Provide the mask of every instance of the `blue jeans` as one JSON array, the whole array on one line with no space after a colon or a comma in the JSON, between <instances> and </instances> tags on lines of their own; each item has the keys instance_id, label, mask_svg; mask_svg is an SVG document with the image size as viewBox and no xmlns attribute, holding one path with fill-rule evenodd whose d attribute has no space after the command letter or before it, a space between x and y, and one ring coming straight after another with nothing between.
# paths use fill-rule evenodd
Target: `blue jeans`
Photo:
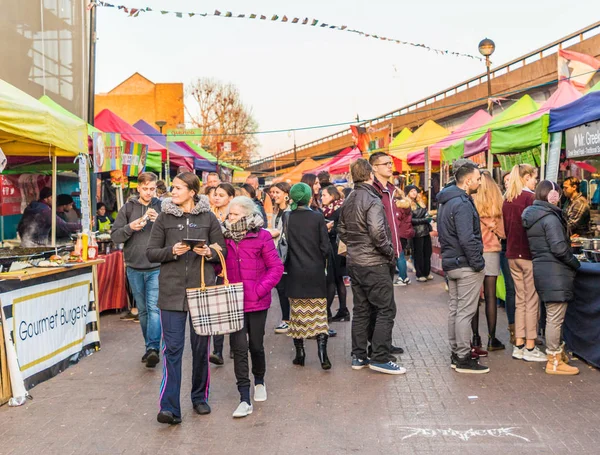
<instances>
[{"instance_id":1,"label":"blue jeans","mask_svg":"<svg viewBox=\"0 0 600 455\"><path fill-rule=\"evenodd\" d=\"M158 307L159 275L160 271L159 269L147 271L137 270L127 267L127 276L137 308L138 308L140 324L145 342L146 350L154 350L159 351L161 339L161 328L160 315Z\"/></svg>"},{"instance_id":2,"label":"blue jeans","mask_svg":"<svg viewBox=\"0 0 600 455\"><path fill-rule=\"evenodd\" d=\"M397 259L397 268L399 276L402 280L406 280L408 278L407 271L407 264L404 251L402 251Z\"/></svg>"},{"instance_id":3,"label":"blue jeans","mask_svg":"<svg viewBox=\"0 0 600 455\"><path fill-rule=\"evenodd\" d=\"M510 270L507 259L504 252L500 252L500 262L502 274L504 278L506 291L506 298L505 302L508 324L515 324L515 291L514 282Z\"/></svg>"}]
</instances>

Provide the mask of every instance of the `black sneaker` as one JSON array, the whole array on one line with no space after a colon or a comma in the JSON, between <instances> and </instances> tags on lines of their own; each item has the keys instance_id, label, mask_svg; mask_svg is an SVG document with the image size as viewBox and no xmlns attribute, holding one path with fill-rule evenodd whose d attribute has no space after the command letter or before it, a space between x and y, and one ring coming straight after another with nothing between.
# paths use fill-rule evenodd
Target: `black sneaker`
<instances>
[{"instance_id":1,"label":"black sneaker","mask_svg":"<svg viewBox=\"0 0 600 455\"><path fill-rule=\"evenodd\" d=\"M146 361L146 367L149 368L154 368L158 364L160 360L158 352L152 349L148 351L148 353Z\"/></svg>"},{"instance_id":2,"label":"black sneaker","mask_svg":"<svg viewBox=\"0 0 600 455\"><path fill-rule=\"evenodd\" d=\"M455 371L459 373L476 374L484 374L490 371L489 367L483 366L485 365L480 365L478 361L474 359L473 360L469 354L464 358L458 358L456 365Z\"/></svg>"},{"instance_id":3,"label":"black sneaker","mask_svg":"<svg viewBox=\"0 0 600 455\"><path fill-rule=\"evenodd\" d=\"M392 345L391 346L390 353L393 354L403 354L404 352L403 348Z\"/></svg>"},{"instance_id":4,"label":"black sneaker","mask_svg":"<svg viewBox=\"0 0 600 455\"><path fill-rule=\"evenodd\" d=\"M157 416L157 421L160 423L173 425L180 424L182 421L180 417L176 417L172 412L168 411L160 411Z\"/></svg>"},{"instance_id":5,"label":"black sneaker","mask_svg":"<svg viewBox=\"0 0 600 455\"><path fill-rule=\"evenodd\" d=\"M208 403L206 402L201 402L194 404L193 407L196 413L200 415L207 415L211 413L211 409Z\"/></svg>"},{"instance_id":6,"label":"black sneaker","mask_svg":"<svg viewBox=\"0 0 600 455\"><path fill-rule=\"evenodd\" d=\"M458 358L457 354L453 353L451 353L451 367L452 369L456 369L457 361L458 363Z\"/></svg>"},{"instance_id":7,"label":"black sneaker","mask_svg":"<svg viewBox=\"0 0 600 455\"><path fill-rule=\"evenodd\" d=\"M213 353L209 356L209 362L220 366L224 365L224 360L222 354L223 353L215 353L217 352Z\"/></svg>"},{"instance_id":8,"label":"black sneaker","mask_svg":"<svg viewBox=\"0 0 600 455\"><path fill-rule=\"evenodd\" d=\"M148 352L147 350L143 356L142 355L141 361L142 363L146 363L149 353L149 349Z\"/></svg>"}]
</instances>

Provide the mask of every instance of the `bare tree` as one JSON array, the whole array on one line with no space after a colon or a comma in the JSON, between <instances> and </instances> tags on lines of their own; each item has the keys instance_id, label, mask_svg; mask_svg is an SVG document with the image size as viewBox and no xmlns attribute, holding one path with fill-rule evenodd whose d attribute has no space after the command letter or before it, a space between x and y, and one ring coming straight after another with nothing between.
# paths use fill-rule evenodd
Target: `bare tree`
<instances>
[{"instance_id":1,"label":"bare tree","mask_svg":"<svg viewBox=\"0 0 600 455\"><path fill-rule=\"evenodd\" d=\"M194 100L186 104L186 111L193 125L204 130L201 145L215 155L218 155L219 161L226 161L236 165L245 166L257 155L258 142L254 133L258 130L258 125L252 114L252 110L243 104L237 87L230 83L225 83L209 78L198 78L186 87L186 100ZM218 142L230 142L238 145L233 152L218 152Z\"/></svg>"}]
</instances>

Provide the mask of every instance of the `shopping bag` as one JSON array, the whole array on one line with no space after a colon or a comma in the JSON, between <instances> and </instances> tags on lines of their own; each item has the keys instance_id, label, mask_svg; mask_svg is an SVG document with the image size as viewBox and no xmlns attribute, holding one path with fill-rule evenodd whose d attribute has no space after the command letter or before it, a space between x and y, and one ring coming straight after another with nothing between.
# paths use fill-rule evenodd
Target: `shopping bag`
<instances>
[{"instance_id":1,"label":"shopping bag","mask_svg":"<svg viewBox=\"0 0 600 455\"><path fill-rule=\"evenodd\" d=\"M224 284L215 286L206 286L204 276L204 266L205 258L202 256L201 269L201 288L186 288L189 311L194 331L201 336L221 335L236 332L243 328L244 320L244 300L243 283L229 283L225 261L221 251L215 250L220 259L223 272Z\"/></svg>"},{"instance_id":2,"label":"shopping bag","mask_svg":"<svg viewBox=\"0 0 600 455\"><path fill-rule=\"evenodd\" d=\"M496 285L496 297L502 301L506 301L506 290L504 277L501 273L497 278Z\"/></svg>"},{"instance_id":3,"label":"shopping bag","mask_svg":"<svg viewBox=\"0 0 600 455\"><path fill-rule=\"evenodd\" d=\"M339 239L338 240L338 249L337 254L340 256L346 256L347 254L347 247L345 243Z\"/></svg>"}]
</instances>

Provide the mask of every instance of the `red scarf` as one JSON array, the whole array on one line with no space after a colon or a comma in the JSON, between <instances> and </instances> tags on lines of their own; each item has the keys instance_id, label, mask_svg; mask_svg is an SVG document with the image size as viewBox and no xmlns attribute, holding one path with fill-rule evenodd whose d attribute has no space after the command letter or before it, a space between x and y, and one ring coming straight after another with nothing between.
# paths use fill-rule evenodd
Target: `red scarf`
<instances>
[{"instance_id":1,"label":"red scarf","mask_svg":"<svg viewBox=\"0 0 600 455\"><path fill-rule=\"evenodd\" d=\"M343 200L338 200L322 208L323 213L326 219L330 219L328 218L333 215L334 212L341 208L342 204L343 204Z\"/></svg>"}]
</instances>

